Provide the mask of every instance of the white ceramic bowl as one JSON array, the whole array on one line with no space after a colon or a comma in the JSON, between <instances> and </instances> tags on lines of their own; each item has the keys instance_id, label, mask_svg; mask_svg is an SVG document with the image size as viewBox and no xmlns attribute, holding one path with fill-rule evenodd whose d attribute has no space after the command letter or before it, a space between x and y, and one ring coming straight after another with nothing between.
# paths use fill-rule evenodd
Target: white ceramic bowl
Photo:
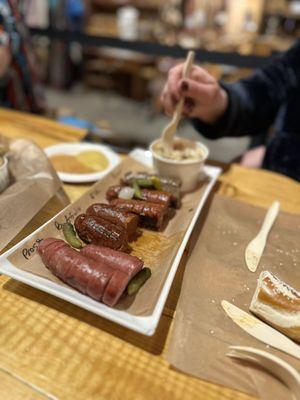
<instances>
[{"instance_id":1,"label":"white ceramic bowl","mask_svg":"<svg viewBox=\"0 0 300 400\"><path fill-rule=\"evenodd\" d=\"M8 166L8 161L6 157L3 157L4 161L4 162L0 167L0 193L4 191L9 185L10 184L10 180Z\"/></svg>"},{"instance_id":2,"label":"white ceramic bowl","mask_svg":"<svg viewBox=\"0 0 300 400\"><path fill-rule=\"evenodd\" d=\"M150 150L152 154L154 167L157 173L165 176L174 177L180 178L182 182L182 191L186 192L194 190L197 186L203 176L203 169L205 162L208 157L209 153L209 149L205 145L200 142L194 142L203 152L203 157L198 160L181 160L181 161L169 159L157 154L155 150L156 145L162 140L158 139L150 144ZM187 140L179 139L175 138L175 140L185 141Z\"/></svg>"}]
</instances>

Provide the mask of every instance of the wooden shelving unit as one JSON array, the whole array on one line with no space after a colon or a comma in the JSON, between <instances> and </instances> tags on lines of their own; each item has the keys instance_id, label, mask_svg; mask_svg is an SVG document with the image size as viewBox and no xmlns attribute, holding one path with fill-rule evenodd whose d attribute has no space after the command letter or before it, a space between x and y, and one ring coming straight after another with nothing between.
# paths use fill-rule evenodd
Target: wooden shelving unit
<instances>
[{"instance_id":1,"label":"wooden shelving unit","mask_svg":"<svg viewBox=\"0 0 300 400\"><path fill-rule=\"evenodd\" d=\"M105 10L115 10L120 7L129 5L137 8L142 11L151 12L157 12L163 2L154 0L150 1L140 0L135 0L131 1L127 0L126 1L120 0L92 0L91 3L92 3L92 7Z\"/></svg>"},{"instance_id":2,"label":"wooden shelving unit","mask_svg":"<svg viewBox=\"0 0 300 400\"><path fill-rule=\"evenodd\" d=\"M148 78L149 74L144 71L154 70L155 61L154 57L149 56L127 50L106 49L88 47L85 51L85 58L84 81L89 86L105 89L114 89L137 100L141 100L147 97ZM121 7L128 6L132 6L138 9L140 13L140 20L152 19L158 16L160 6L162 4L160 0L135 0L131 1L125 0L89 0L89 10L86 21L86 26L85 30L87 34L97 36L118 37L118 30L116 12Z\"/></svg>"},{"instance_id":3,"label":"wooden shelving unit","mask_svg":"<svg viewBox=\"0 0 300 400\"><path fill-rule=\"evenodd\" d=\"M280 10L274 6L274 0L246 0L240 4L234 0L228 1L228 24L218 34L218 39L216 39L216 26L208 27L201 35L201 42L199 46L202 52L198 59L204 60L211 63L234 65L239 67L254 68L263 62L258 59L271 57L273 52L284 51L292 44L293 36L288 34L283 28L284 18L293 18L299 24L300 16L289 13L288 1ZM84 46L86 58L84 79L87 85L105 89L116 89L123 93L127 92L131 96L137 99L142 99L147 96L147 87L155 75L155 69L159 73L157 66L157 56L168 56L175 57L186 45L178 39L179 46L164 40L166 35L159 39L155 35L151 38L139 36L135 46L120 46L121 50L116 50L117 45L111 45L114 49ZM89 5L89 12L87 16L85 33L89 35L106 38L103 42L105 46L110 46L109 42L118 41L118 30L116 13L119 8L125 6L134 6L140 11L140 22L149 19L154 27L154 23L161 17L160 9L167 2L160 0L86 0ZM280 16L282 25L277 33L265 35L266 21L272 16ZM254 23L260 28L255 32L244 32L245 12L250 13ZM143 86L145 90L136 90L139 85ZM273 8L267 7L268 1L272 3ZM166 52L159 50L160 46L166 48ZM141 51L141 53L137 53L131 50ZM235 30L233 25L233 21L236 25ZM153 53L153 57L148 55Z\"/></svg>"}]
</instances>

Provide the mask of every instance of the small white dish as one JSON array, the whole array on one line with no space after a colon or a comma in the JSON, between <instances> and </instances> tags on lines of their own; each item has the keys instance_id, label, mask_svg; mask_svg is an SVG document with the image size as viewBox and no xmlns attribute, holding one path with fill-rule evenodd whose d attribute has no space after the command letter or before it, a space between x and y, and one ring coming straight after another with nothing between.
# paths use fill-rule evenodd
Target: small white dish
<instances>
[{"instance_id":1,"label":"small white dish","mask_svg":"<svg viewBox=\"0 0 300 400\"><path fill-rule=\"evenodd\" d=\"M70 183L84 183L93 182L97 181L101 179L106 175L120 163L120 156L105 145L89 143L78 143L64 143L47 147L44 150L46 154L49 158L55 155L76 155L84 151L97 151L100 153L105 155L109 161L109 166L104 170L100 172L91 173L85 174L68 173L57 171L59 177L63 182Z\"/></svg>"},{"instance_id":2,"label":"small white dish","mask_svg":"<svg viewBox=\"0 0 300 400\"><path fill-rule=\"evenodd\" d=\"M0 193L4 191L9 185L10 184L10 180L8 166L8 161L6 157L4 155L3 159L4 161L3 163L0 167Z\"/></svg>"},{"instance_id":3,"label":"small white dish","mask_svg":"<svg viewBox=\"0 0 300 400\"><path fill-rule=\"evenodd\" d=\"M204 166L205 162L208 157L209 153L209 149L203 144L201 142L195 141L194 144L203 151L203 157L199 159L187 160L175 160L164 157L160 155L154 150L158 143L160 143L161 139L153 141L150 146L150 150L152 154L154 167L158 173L165 176L174 177L181 179L182 183L181 191L188 192L194 190L198 185L204 170ZM175 138L175 140L190 142L182 139Z\"/></svg>"}]
</instances>

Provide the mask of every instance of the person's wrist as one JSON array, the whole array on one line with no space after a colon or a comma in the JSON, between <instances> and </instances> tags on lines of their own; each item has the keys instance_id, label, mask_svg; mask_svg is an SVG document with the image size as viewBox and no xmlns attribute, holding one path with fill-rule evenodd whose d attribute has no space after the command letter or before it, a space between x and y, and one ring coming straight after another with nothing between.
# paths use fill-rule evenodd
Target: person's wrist
<instances>
[{"instance_id":1,"label":"person's wrist","mask_svg":"<svg viewBox=\"0 0 300 400\"><path fill-rule=\"evenodd\" d=\"M218 93L218 96L216 100L215 105L207 115L204 122L208 124L216 124L222 117L225 113L227 109L228 105L228 95L226 91L221 87Z\"/></svg>"},{"instance_id":2,"label":"person's wrist","mask_svg":"<svg viewBox=\"0 0 300 400\"><path fill-rule=\"evenodd\" d=\"M222 117L225 113L228 107L229 100L228 98L228 94L226 90L221 87L220 90L220 99L218 113L218 119Z\"/></svg>"}]
</instances>

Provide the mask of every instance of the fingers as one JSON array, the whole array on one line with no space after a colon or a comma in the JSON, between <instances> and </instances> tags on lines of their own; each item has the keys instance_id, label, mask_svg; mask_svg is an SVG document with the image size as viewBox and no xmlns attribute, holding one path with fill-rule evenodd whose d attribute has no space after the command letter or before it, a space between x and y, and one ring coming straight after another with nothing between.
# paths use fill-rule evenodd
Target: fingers
<instances>
[{"instance_id":1,"label":"fingers","mask_svg":"<svg viewBox=\"0 0 300 400\"><path fill-rule=\"evenodd\" d=\"M186 98L190 98L197 102L203 103L206 102L211 102L217 94L218 85L214 83L200 83L195 81L191 79L184 79L179 82L181 95Z\"/></svg>"},{"instance_id":2,"label":"fingers","mask_svg":"<svg viewBox=\"0 0 300 400\"><path fill-rule=\"evenodd\" d=\"M184 64L180 64L169 71L167 85L167 89L173 101L174 102L178 102L182 94L180 88L180 86L182 79ZM199 82L200 83L207 83L207 84L215 82L214 78L203 69L197 66L193 66L189 78L190 80Z\"/></svg>"},{"instance_id":3,"label":"fingers","mask_svg":"<svg viewBox=\"0 0 300 400\"><path fill-rule=\"evenodd\" d=\"M161 101L165 110L165 112L168 116L172 116L176 105L183 96L185 99L183 114L187 116L193 116L200 107L202 109L201 103L204 107L207 103L211 103L213 102L219 87L216 81L210 74L200 67L196 66L193 66L188 79L182 79L184 64L180 64L169 71L167 82L161 96Z\"/></svg>"},{"instance_id":4,"label":"fingers","mask_svg":"<svg viewBox=\"0 0 300 400\"><path fill-rule=\"evenodd\" d=\"M179 82L182 78L183 68L183 64L181 64L171 69L168 74L167 89L169 93L169 94L174 102L178 102L180 98Z\"/></svg>"},{"instance_id":5,"label":"fingers","mask_svg":"<svg viewBox=\"0 0 300 400\"><path fill-rule=\"evenodd\" d=\"M191 113L192 113L195 108L196 105L194 100L190 98L186 98L184 103L183 110L183 115L187 117L189 117Z\"/></svg>"},{"instance_id":6,"label":"fingers","mask_svg":"<svg viewBox=\"0 0 300 400\"><path fill-rule=\"evenodd\" d=\"M211 83L215 82L215 80L207 71L202 68L198 66L193 66L189 76L189 79L191 79L201 83Z\"/></svg>"},{"instance_id":7,"label":"fingers","mask_svg":"<svg viewBox=\"0 0 300 400\"><path fill-rule=\"evenodd\" d=\"M168 116L172 116L173 114L176 102L174 102L168 92L167 88L166 87L162 93L161 98L162 99L160 99L165 111L165 114Z\"/></svg>"}]
</instances>

